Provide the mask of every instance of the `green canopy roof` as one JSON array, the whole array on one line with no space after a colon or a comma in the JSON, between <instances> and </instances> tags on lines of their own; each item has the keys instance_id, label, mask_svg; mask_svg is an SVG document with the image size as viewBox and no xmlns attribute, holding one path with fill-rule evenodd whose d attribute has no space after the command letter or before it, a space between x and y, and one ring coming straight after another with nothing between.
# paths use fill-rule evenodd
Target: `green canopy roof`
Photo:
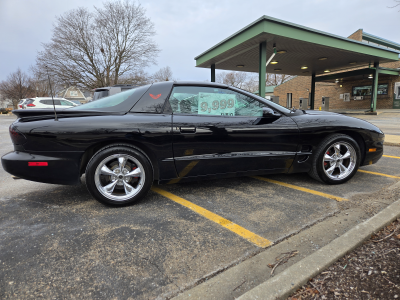
<instances>
[{"instance_id":1,"label":"green canopy roof","mask_svg":"<svg viewBox=\"0 0 400 300\"><path fill-rule=\"evenodd\" d=\"M363 66L375 62L383 63L399 60L399 52L378 46L372 45L291 23L267 16L263 16L257 20L219 43L195 58L197 67L210 68L213 63L216 69L253 72L259 72L259 45L263 42L267 42L267 58L272 55L274 45L278 51L273 60L278 64L268 64L267 73L279 73L293 75L311 75L315 71L316 75L323 74L327 71L335 71ZM279 54L282 49L285 53Z\"/></svg>"}]
</instances>

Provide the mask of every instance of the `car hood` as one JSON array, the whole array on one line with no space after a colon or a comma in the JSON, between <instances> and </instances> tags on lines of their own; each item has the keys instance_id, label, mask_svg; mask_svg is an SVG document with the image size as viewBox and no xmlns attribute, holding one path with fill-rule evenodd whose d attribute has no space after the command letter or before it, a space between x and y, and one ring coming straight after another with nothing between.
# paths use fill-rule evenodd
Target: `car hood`
<instances>
[{"instance_id":1,"label":"car hood","mask_svg":"<svg viewBox=\"0 0 400 300\"><path fill-rule=\"evenodd\" d=\"M326 122L333 122L337 126L343 126L357 128L363 128L368 130L373 131L379 134L384 134L377 126L365 120L351 116L346 115L338 113L330 112L326 111L310 110L297 110L295 116L302 118L303 115L307 119L308 119L307 123L309 122L309 118L313 119L318 118L320 123L322 119Z\"/></svg>"}]
</instances>

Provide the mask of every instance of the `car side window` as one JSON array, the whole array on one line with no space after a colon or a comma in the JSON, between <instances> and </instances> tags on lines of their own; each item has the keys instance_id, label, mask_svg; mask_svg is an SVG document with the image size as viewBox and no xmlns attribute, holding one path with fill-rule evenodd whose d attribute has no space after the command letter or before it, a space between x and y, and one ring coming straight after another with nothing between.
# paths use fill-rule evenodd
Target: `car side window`
<instances>
[{"instance_id":1,"label":"car side window","mask_svg":"<svg viewBox=\"0 0 400 300\"><path fill-rule=\"evenodd\" d=\"M73 104L69 102L64 100L60 100L62 106L73 106Z\"/></svg>"},{"instance_id":2,"label":"car side window","mask_svg":"<svg viewBox=\"0 0 400 300\"><path fill-rule=\"evenodd\" d=\"M178 86L173 89L169 100L173 113L180 114L188 114L230 116L263 116L263 108L266 105L250 97L234 91L224 88L205 87L197 86Z\"/></svg>"}]
</instances>

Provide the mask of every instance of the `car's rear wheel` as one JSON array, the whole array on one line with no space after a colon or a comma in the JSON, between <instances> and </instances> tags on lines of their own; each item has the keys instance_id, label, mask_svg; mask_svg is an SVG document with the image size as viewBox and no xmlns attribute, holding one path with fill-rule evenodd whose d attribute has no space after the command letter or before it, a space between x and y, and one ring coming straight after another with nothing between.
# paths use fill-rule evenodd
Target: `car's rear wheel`
<instances>
[{"instance_id":1,"label":"car's rear wheel","mask_svg":"<svg viewBox=\"0 0 400 300\"><path fill-rule=\"evenodd\" d=\"M360 148L355 140L349 136L342 134L330 135L323 141L321 143L317 149L312 161L312 167L309 173L310 176L320 181L330 184L340 184L349 180L354 176L358 169L360 162L361 155Z\"/></svg>"},{"instance_id":2,"label":"car's rear wheel","mask_svg":"<svg viewBox=\"0 0 400 300\"><path fill-rule=\"evenodd\" d=\"M128 147L115 146L101 149L96 153L89 162L86 171L86 184L89 191L94 198L104 204L116 206L122 206L131 204L139 200L145 196L151 187L153 180L152 168L148 160L143 154L136 150Z\"/></svg>"}]
</instances>

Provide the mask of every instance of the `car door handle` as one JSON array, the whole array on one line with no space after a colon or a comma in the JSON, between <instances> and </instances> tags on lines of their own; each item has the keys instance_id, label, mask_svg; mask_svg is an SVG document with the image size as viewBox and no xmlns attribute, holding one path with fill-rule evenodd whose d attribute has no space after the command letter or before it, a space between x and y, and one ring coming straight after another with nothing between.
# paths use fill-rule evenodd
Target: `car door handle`
<instances>
[{"instance_id":1,"label":"car door handle","mask_svg":"<svg viewBox=\"0 0 400 300\"><path fill-rule=\"evenodd\" d=\"M183 133L195 133L196 131L196 127L194 126L190 126L188 127L178 127L180 128L180 132Z\"/></svg>"}]
</instances>

